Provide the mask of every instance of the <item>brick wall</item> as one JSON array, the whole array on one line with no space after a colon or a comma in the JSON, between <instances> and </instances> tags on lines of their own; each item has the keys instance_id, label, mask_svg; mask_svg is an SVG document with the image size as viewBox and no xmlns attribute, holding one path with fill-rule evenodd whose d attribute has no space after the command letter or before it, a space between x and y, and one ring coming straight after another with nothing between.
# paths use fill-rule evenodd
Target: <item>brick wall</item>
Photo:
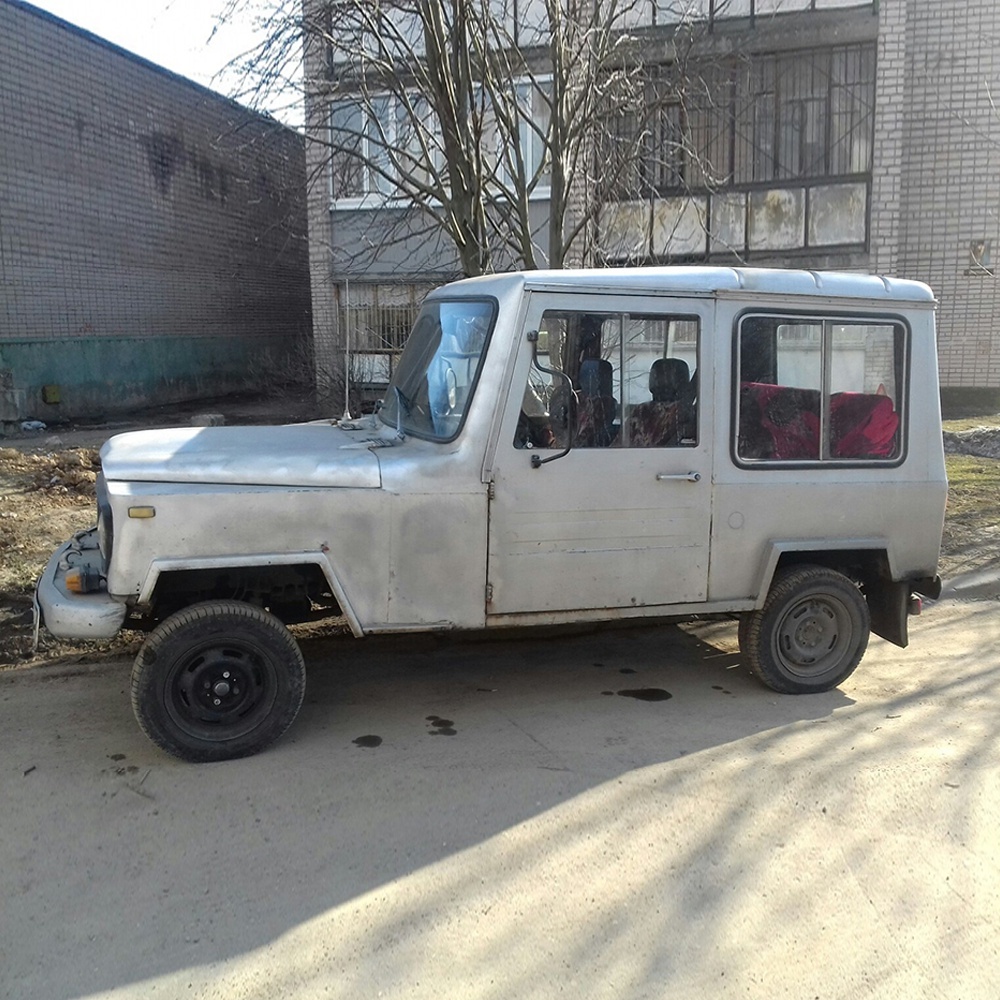
<instances>
[{"instance_id":1,"label":"brick wall","mask_svg":"<svg viewBox=\"0 0 1000 1000\"><path fill-rule=\"evenodd\" d=\"M899 235L906 83L906 20L907 0L895 0L881 5L876 60L876 111L874 132L870 240L870 269L874 274L899 275Z\"/></svg>"},{"instance_id":2,"label":"brick wall","mask_svg":"<svg viewBox=\"0 0 1000 1000\"><path fill-rule=\"evenodd\" d=\"M306 345L309 332L309 285L305 214L305 167L301 137L212 93L14 0L0 0L0 371L6 394L0 419L28 416L50 419L94 414L139 403L218 394L244 386L251 364ZM59 385L60 403L42 403L41 385Z\"/></svg>"},{"instance_id":3,"label":"brick wall","mask_svg":"<svg viewBox=\"0 0 1000 1000\"><path fill-rule=\"evenodd\" d=\"M970 265L970 243L989 239L994 263L1000 256L1000 111L991 106L990 94L1000 98L1000 5L993 0L908 0L906 7L906 111L899 228L899 274L928 281L941 301L938 319L941 378L945 387L1000 387L1000 287L998 279Z\"/></svg>"}]
</instances>

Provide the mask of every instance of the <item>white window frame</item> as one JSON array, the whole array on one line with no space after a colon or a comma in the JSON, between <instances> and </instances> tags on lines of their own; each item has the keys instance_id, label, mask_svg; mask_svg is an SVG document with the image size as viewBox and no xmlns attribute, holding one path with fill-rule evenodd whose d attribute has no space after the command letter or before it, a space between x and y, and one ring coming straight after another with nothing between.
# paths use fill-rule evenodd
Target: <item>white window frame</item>
<instances>
[{"instance_id":1,"label":"white window frame","mask_svg":"<svg viewBox=\"0 0 1000 1000\"><path fill-rule=\"evenodd\" d=\"M386 182L367 165L375 156L372 146L371 130L376 127L371 111L381 101L386 101L388 106L387 120L382 123L388 148L397 144L398 114L398 97L389 93L378 93L365 98L348 97L330 100L328 117L328 130L331 152L334 148L333 135L333 124L334 108L340 105L358 109L363 117L363 129L360 136L361 158L360 170L363 190L361 194L337 197L334 185L333 156L331 155L327 169L330 210L363 210L407 203L410 199L398 194L392 194L381 189L379 185Z\"/></svg>"},{"instance_id":2,"label":"white window frame","mask_svg":"<svg viewBox=\"0 0 1000 1000\"><path fill-rule=\"evenodd\" d=\"M533 103L530 99L535 91L541 92L542 88L548 87L550 91L553 78L550 73L536 77L519 77L512 82L516 99L519 118L530 120L535 110ZM527 142L527 148L522 144L522 155L526 164L531 164L534 159L536 143L541 145L540 157L545 158L546 152L543 142L531 128L526 125L523 130L523 137ZM500 183L510 185L513 179L508 167L508 158L504 155L500 155L499 138L494 136L494 145L498 154L497 173ZM530 201L547 200L550 196L550 183L543 172L539 182L529 196ZM522 143L522 130L518 129L518 141Z\"/></svg>"},{"instance_id":3,"label":"white window frame","mask_svg":"<svg viewBox=\"0 0 1000 1000\"><path fill-rule=\"evenodd\" d=\"M336 211L367 210L384 207L403 207L414 204L412 199L404 195L388 193L379 189L377 175L366 165L373 157L370 135L370 130L374 125L370 110L381 100L389 101L389 113L383 125L388 145L394 148L397 144L399 98L389 93L377 93L364 98L347 96L332 99L328 105L327 128L331 152L334 148L333 133L334 110L339 105L358 110L364 118L363 129L359 139L363 163L360 168L363 190L360 194L337 197L334 185L333 156L330 157L327 169L328 191L330 209ZM523 77L512 82L518 105L518 114L529 120L536 111L531 96L553 82L549 74L537 77ZM526 164L532 164L537 156L545 157L546 152L543 140L526 124L517 137L527 145L522 151ZM507 166L507 157L501 154L498 137L494 131L493 145L498 161L495 169L500 183L510 185L512 178ZM532 201L542 201L550 198L550 185L544 173L528 199ZM439 142L437 154L444 158Z\"/></svg>"}]
</instances>

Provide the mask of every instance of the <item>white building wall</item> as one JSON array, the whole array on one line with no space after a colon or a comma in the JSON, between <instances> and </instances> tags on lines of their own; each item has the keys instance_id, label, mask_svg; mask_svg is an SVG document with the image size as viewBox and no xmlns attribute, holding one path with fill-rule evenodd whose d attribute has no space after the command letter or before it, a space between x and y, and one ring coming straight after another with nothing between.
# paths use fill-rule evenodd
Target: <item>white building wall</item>
<instances>
[{"instance_id":1,"label":"white building wall","mask_svg":"<svg viewBox=\"0 0 1000 1000\"><path fill-rule=\"evenodd\" d=\"M876 113L874 133L870 237L870 265L873 273L888 275L900 274L899 250L904 132L906 109L906 15L908 0L896 0L881 6L876 61Z\"/></svg>"},{"instance_id":2,"label":"white building wall","mask_svg":"<svg viewBox=\"0 0 1000 1000\"><path fill-rule=\"evenodd\" d=\"M1000 95L1000 5L993 0L908 0L906 8L906 117L900 173L901 180L898 273L929 282L940 300L938 320L942 384L947 387L1000 388L1000 287L994 274L1000 251L1000 113L993 103ZM970 248L985 243L989 257L986 268L976 264Z\"/></svg>"}]
</instances>

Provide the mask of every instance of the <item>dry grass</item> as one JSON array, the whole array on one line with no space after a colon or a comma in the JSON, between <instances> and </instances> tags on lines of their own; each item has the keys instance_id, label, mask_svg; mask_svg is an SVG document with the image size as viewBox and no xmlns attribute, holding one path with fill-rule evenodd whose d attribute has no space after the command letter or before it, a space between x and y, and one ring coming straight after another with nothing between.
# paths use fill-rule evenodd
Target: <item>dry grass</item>
<instances>
[{"instance_id":1,"label":"dry grass","mask_svg":"<svg viewBox=\"0 0 1000 1000\"><path fill-rule=\"evenodd\" d=\"M941 575L946 578L959 573L980 569L997 562L1000 557L1000 460L988 457L956 454L946 454L946 467L949 483L948 503L942 543ZM986 414L943 422L943 430L953 432L968 431L980 428L1000 428L1000 414Z\"/></svg>"},{"instance_id":2,"label":"dry grass","mask_svg":"<svg viewBox=\"0 0 1000 1000\"><path fill-rule=\"evenodd\" d=\"M0 594L21 596L27 598L42 567L56 545L75 530L94 519L94 488L98 467L98 454L94 449L69 449L56 452L24 452L11 448L1 448L0 453Z\"/></svg>"},{"instance_id":3,"label":"dry grass","mask_svg":"<svg viewBox=\"0 0 1000 1000\"><path fill-rule=\"evenodd\" d=\"M947 455L946 462L949 484L948 517L975 515L994 522L1000 521L1000 460L966 455Z\"/></svg>"},{"instance_id":4,"label":"dry grass","mask_svg":"<svg viewBox=\"0 0 1000 1000\"><path fill-rule=\"evenodd\" d=\"M995 414L981 415L944 421L942 426L945 431L949 431L956 432L970 430L981 427L1000 427L1000 413Z\"/></svg>"}]
</instances>

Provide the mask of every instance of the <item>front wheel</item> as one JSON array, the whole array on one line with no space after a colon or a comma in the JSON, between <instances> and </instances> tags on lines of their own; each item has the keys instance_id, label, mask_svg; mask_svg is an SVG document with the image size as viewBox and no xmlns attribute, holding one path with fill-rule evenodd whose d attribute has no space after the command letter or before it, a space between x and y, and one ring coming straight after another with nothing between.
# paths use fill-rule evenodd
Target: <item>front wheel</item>
<instances>
[{"instance_id":1,"label":"front wheel","mask_svg":"<svg viewBox=\"0 0 1000 1000\"><path fill-rule=\"evenodd\" d=\"M132 706L141 728L154 743L178 758L195 762L216 761L250 755L269 745L288 729L302 705L305 683L305 666L299 647L284 625L274 616L256 606L236 601L215 601L195 604L167 618L151 632L135 660L131 680Z\"/></svg>"},{"instance_id":2,"label":"front wheel","mask_svg":"<svg viewBox=\"0 0 1000 1000\"><path fill-rule=\"evenodd\" d=\"M790 568L777 576L762 608L745 614L739 628L740 649L748 667L764 684L782 693L809 693L826 691L842 683L856 668L866 649L870 633L870 615L866 601L857 586L842 573L822 567L809 565Z\"/></svg>"}]
</instances>

